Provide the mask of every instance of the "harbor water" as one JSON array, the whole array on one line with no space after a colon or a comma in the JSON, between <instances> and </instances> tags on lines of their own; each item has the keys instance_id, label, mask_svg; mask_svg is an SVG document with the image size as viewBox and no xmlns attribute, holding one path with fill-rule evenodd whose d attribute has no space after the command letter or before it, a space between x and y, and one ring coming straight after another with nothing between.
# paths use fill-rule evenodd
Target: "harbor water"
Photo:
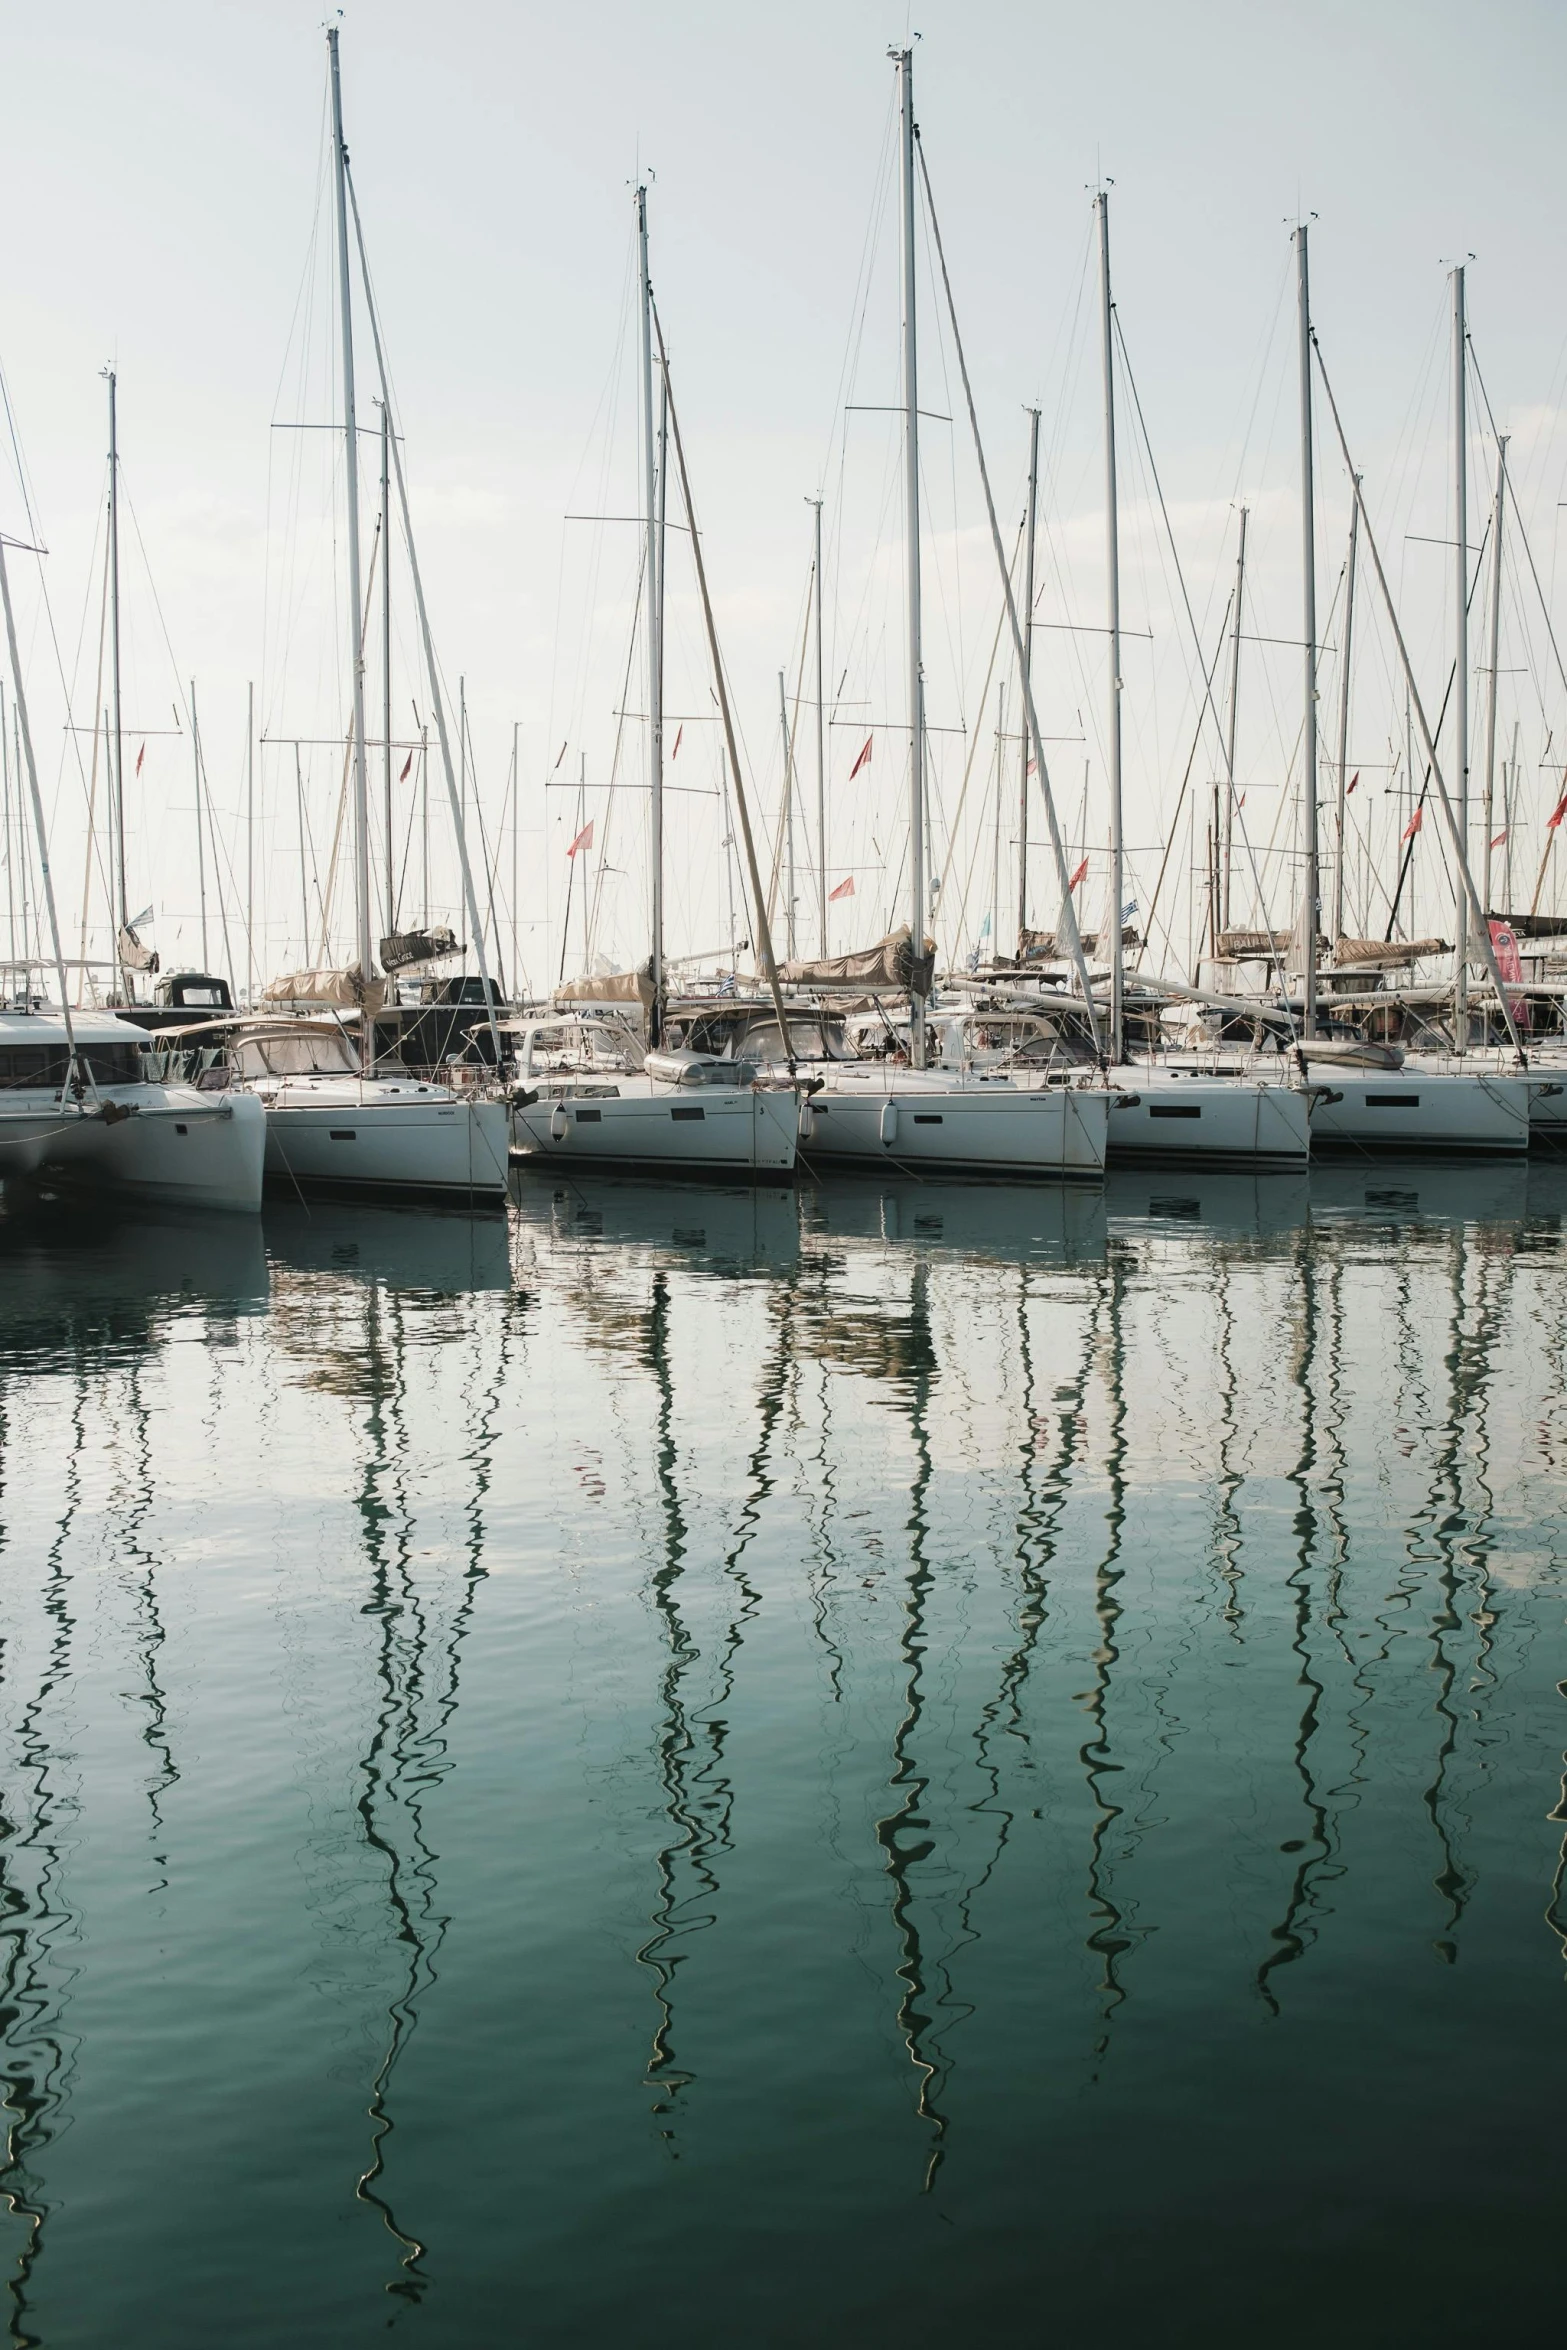
<instances>
[{"instance_id":1,"label":"harbor water","mask_svg":"<svg viewBox=\"0 0 1567 2350\"><path fill-rule=\"evenodd\" d=\"M855 1184L750 1193L524 1178L509 1216L292 1206L209 1226L93 1221L41 1208L0 1217L0 1740L7 2318L13 2343L187 2350L493 2344L1401 2343L1517 2340L1555 2312L1567 2170L1565 1170L1537 1162L1488 1168L1354 1164L1273 1178L1157 1171L1080 1189Z\"/></svg>"}]
</instances>

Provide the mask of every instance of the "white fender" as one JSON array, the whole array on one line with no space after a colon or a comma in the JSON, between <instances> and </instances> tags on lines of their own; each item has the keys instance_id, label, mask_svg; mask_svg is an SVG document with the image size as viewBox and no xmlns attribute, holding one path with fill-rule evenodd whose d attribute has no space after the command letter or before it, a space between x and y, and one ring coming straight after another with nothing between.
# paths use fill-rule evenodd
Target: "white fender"
<instances>
[{"instance_id":1,"label":"white fender","mask_svg":"<svg viewBox=\"0 0 1567 2350\"><path fill-rule=\"evenodd\" d=\"M889 1098L883 1105L880 1115L879 1128L879 1136L883 1145L889 1146L896 1141L898 1129L898 1105L894 1099Z\"/></svg>"},{"instance_id":2,"label":"white fender","mask_svg":"<svg viewBox=\"0 0 1567 2350\"><path fill-rule=\"evenodd\" d=\"M557 1143L564 1141L569 1133L569 1117L564 1103L558 1101L552 1110L549 1126L550 1139Z\"/></svg>"},{"instance_id":3,"label":"white fender","mask_svg":"<svg viewBox=\"0 0 1567 2350\"><path fill-rule=\"evenodd\" d=\"M805 1096L800 1103L798 1125L798 1135L801 1142L807 1142L812 1139L814 1132L815 1115L813 1101L810 1096Z\"/></svg>"}]
</instances>

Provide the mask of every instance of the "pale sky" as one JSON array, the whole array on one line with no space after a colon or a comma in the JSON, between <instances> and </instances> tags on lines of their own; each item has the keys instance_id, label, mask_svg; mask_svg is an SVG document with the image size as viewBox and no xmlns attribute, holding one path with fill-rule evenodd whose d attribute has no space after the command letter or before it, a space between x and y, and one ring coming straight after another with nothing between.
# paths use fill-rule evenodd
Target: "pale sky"
<instances>
[{"instance_id":1,"label":"pale sky","mask_svg":"<svg viewBox=\"0 0 1567 2350\"><path fill-rule=\"evenodd\" d=\"M514 722L520 725L521 960L535 986L553 976L575 799L543 784L585 758L600 838L636 566L633 530L563 523L567 511L631 514L638 498L627 274L634 174L651 165L654 271L759 817L772 825L779 787L777 671L797 671L813 493L827 497L829 690L849 678L829 741L829 878L857 877L835 948L876 934L895 885L904 824L891 734L850 789L859 718L901 717L901 551L894 420L837 413L899 396L888 45L917 30L916 101L1009 544L1021 509L1025 401L1045 405L1038 700L1053 755L1064 824L1091 848L1103 841L1103 659L1083 630L1103 619L1103 508L1089 190L1110 178L1117 304L1195 606L1210 648L1233 576L1235 504L1253 506L1249 632L1299 638L1299 541L1290 224L1312 214L1314 313L1429 700L1439 703L1451 650L1451 524L1447 266L1468 255L1470 321L1547 597L1555 592L1564 461L1563 11L1543 5L1125 5L1109 11L979 0L903 12L862 5L431 9L363 0L342 16L347 131L394 368L432 619L447 680L466 677L481 802L497 836ZM323 268L308 268L321 168L326 49L315 4L20 7L1 7L5 249L0 356L47 546L49 594L79 726L91 725L101 572L105 364L118 368L124 468L127 764L147 741L143 778L129 787L131 896L169 964L195 957L197 882L189 740L157 732L195 679L223 862L239 875L246 680L264 726L261 962L298 960L301 928L292 736L341 735L345 663L327 518L333 442L271 429L335 416ZM955 420L927 427L927 671L940 866L973 733L995 730L982 690L999 605L949 353L924 280L925 404ZM1127 753L1132 892L1147 901L1191 747L1192 661L1131 420L1123 415L1124 620ZM1523 569L1503 595L1501 737L1520 729L1519 852L1530 879L1559 780L1567 706ZM699 724L672 769L670 949L705 949L728 936L713 726ZM12 556L69 953L80 939L85 802L28 558ZM1299 655L1247 645L1238 764L1261 845L1292 840L1285 778L1300 722ZM1349 754L1380 794L1401 700L1366 576ZM646 952L640 797L620 793L594 945L617 963ZM948 870L949 947L971 945L990 896L994 830L982 747ZM670 709L710 710L689 578L671 555ZM1325 643L1349 514L1336 450L1319 417L1319 567ZM317 749L306 777L311 838L324 865L341 755ZM1489 513L1493 445L1473 418L1470 542ZM0 528L28 535L9 448L0 462ZM420 688L398 654L396 728ZM1336 680L1324 656L1324 728L1336 749ZM1054 892L1037 851L1036 919L1054 919ZM394 568L400 647L412 648L405 578ZM440 847L432 912L456 914ZM814 797L812 719L803 716L799 764ZM498 856L509 950L511 840ZM1003 944L1014 826L1003 823ZM802 870L800 945L815 944ZM1471 654L1484 665L1483 582ZM89 951L107 944L95 895Z\"/></svg>"}]
</instances>

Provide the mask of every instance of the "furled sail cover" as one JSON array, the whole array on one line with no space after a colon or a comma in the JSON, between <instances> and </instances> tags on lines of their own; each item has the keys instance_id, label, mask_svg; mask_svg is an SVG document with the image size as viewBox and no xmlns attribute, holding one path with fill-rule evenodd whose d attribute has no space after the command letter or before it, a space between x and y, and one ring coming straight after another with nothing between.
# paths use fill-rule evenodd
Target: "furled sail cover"
<instances>
[{"instance_id":1,"label":"furled sail cover","mask_svg":"<svg viewBox=\"0 0 1567 2350\"><path fill-rule=\"evenodd\" d=\"M347 967L314 969L284 974L268 984L263 991L263 1003L308 1003L343 1008L381 1009L385 999L385 983L377 977L366 979L357 961Z\"/></svg>"},{"instance_id":2,"label":"furled sail cover","mask_svg":"<svg viewBox=\"0 0 1567 2350\"><path fill-rule=\"evenodd\" d=\"M118 958L124 969L156 973L160 969L159 956L141 942L133 925L128 923L120 926L117 936Z\"/></svg>"},{"instance_id":3,"label":"furled sail cover","mask_svg":"<svg viewBox=\"0 0 1567 2350\"><path fill-rule=\"evenodd\" d=\"M1334 967L1358 966L1383 970L1404 967L1426 958L1444 955L1452 951L1450 945L1438 938L1389 941L1342 937L1333 946Z\"/></svg>"},{"instance_id":4,"label":"furled sail cover","mask_svg":"<svg viewBox=\"0 0 1567 2350\"><path fill-rule=\"evenodd\" d=\"M846 955L810 961L789 961L780 966L780 978L789 983L829 989L847 987L863 992L893 991L928 996L934 980L935 942L927 937L924 955L914 955L910 930L907 924L867 949Z\"/></svg>"},{"instance_id":5,"label":"furled sail cover","mask_svg":"<svg viewBox=\"0 0 1567 2350\"><path fill-rule=\"evenodd\" d=\"M1025 928L1021 933L1019 961L1068 960L1071 954L1070 947L1056 931L1044 931ZM1091 930L1079 930L1079 945L1085 954L1093 954L1099 946L1099 935ZM1143 943L1136 928L1128 925L1122 929L1122 948L1137 948Z\"/></svg>"},{"instance_id":6,"label":"furled sail cover","mask_svg":"<svg viewBox=\"0 0 1567 2350\"><path fill-rule=\"evenodd\" d=\"M632 972L584 974L557 987L552 998L557 1006L587 1003L637 1004L645 1010L654 1002L650 964Z\"/></svg>"},{"instance_id":7,"label":"furled sail cover","mask_svg":"<svg viewBox=\"0 0 1567 2350\"><path fill-rule=\"evenodd\" d=\"M1216 950L1218 957L1224 960L1248 960L1282 956L1289 950L1292 934L1284 931L1264 930L1231 930L1220 933Z\"/></svg>"},{"instance_id":8,"label":"furled sail cover","mask_svg":"<svg viewBox=\"0 0 1567 2350\"><path fill-rule=\"evenodd\" d=\"M392 973L419 964L448 958L464 952L451 929L444 927L433 927L389 935L379 940L379 958L385 971Z\"/></svg>"}]
</instances>

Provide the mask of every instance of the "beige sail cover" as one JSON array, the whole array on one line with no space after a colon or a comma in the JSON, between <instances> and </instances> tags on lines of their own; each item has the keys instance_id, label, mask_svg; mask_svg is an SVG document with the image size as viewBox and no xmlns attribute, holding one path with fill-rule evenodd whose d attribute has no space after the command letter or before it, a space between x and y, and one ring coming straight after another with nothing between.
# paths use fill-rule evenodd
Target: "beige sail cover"
<instances>
[{"instance_id":1,"label":"beige sail cover","mask_svg":"<svg viewBox=\"0 0 1567 2350\"><path fill-rule=\"evenodd\" d=\"M1385 970L1407 966L1424 959L1448 954L1452 951L1449 944L1438 938L1391 941L1342 937L1333 946L1333 963L1336 968L1355 966Z\"/></svg>"},{"instance_id":2,"label":"beige sail cover","mask_svg":"<svg viewBox=\"0 0 1567 2350\"><path fill-rule=\"evenodd\" d=\"M1289 950L1293 933L1273 930L1230 930L1219 933L1216 949L1217 956L1223 960L1251 960L1282 956Z\"/></svg>"},{"instance_id":3,"label":"beige sail cover","mask_svg":"<svg viewBox=\"0 0 1567 2350\"><path fill-rule=\"evenodd\" d=\"M625 973L585 974L557 987L551 1000L558 1006L586 1003L638 1004L645 1012L653 1003L653 989L650 969L644 969Z\"/></svg>"},{"instance_id":4,"label":"beige sail cover","mask_svg":"<svg viewBox=\"0 0 1567 2350\"><path fill-rule=\"evenodd\" d=\"M378 976L366 979L357 961L345 967L324 967L283 974L263 988L263 1003L309 1003L341 1008L379 1010L385 1002L386 985Z\"/></svg>"},{"instance_id":5,"label":"beige sail cover","mask_svg":"<svg viewBox=\"0 0 1567 2350\"><path fill-rule=\"evenodd\" d=\"M811 961L787 961L779 967L779 977L786 983L833 989L847 986L862 991L909 991L923 995L929 994L934 974L935 942L927 937L924 955L917 957L912 952L910 929L907 924L863 951Z\"/></svg>"}]
</instances>

